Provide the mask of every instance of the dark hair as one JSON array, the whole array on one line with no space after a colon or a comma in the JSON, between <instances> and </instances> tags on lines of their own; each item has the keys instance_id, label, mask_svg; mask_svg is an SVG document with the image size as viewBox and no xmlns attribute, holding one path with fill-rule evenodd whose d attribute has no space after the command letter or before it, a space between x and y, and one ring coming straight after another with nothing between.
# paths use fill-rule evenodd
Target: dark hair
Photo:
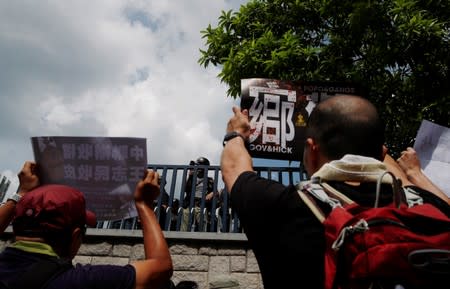
<instances>
[{"instance_id":1,"label":"dark hair","mask_svg":"<svg viewBox=\"0 0 450 289\"><path fill-rule=\"evenodd\" d=\"M204 165L209 166L210 164L209 160L207 158L203 157L199 157L199 159L198 157L195 163L197 165Z\"/></svg>"},{"instance_id":2,"label":"dark hair","mask_svg":"<svg viewBox=\"0 0 450 289\"><path fill-rule=\"evenodd\" d=\"M210 165L210 163L208 159L204 157L200 157L195 161L195 165L208 166ZM204 177L204 169L202 168L198 168L197 171L197 177L202 178Z\"/></svg>"},{"instance_id":3,"label":"dark hair","mask_svg":"<svg viewBox=\"0 0 450 289\"><path fill-rule=\"evenodd\" d=\"M342 158L346 154L356 154L375 158L380 160L382 156L382 150L384 142L384 124L380 118L376 109L372 103L361 97L353 96L335 96L320 103L315 107L308 120L306 136L314 139L320 145L322 153L330 160Z\"/></svg>"}]
</instances>

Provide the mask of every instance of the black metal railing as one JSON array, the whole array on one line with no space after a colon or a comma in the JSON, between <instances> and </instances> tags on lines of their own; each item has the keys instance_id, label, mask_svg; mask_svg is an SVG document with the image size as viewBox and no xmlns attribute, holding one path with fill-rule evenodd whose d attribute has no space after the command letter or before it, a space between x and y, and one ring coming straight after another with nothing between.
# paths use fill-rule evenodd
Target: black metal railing
<instances>
[{"instance_id":1,"label":"black metal railing","mask_svg":"<svg viewBox=\"0 0 450 289\"><path fill-rule=\"evenodd\" d=\"M149 164L148 168L158 171L161 177L161 193L154 205L154 210L162 229L166 231L180 231L241 233L242 229L238 218L231 205L230 197L223 183L220 166L184 165L171 165ZM307 178L302 168L290 167L253 167L257 174L263 177L275 180L286 185L295 184ZM103 221L98 223L97 228L112 229L140 229L140 224L137 217L119 220ZM191 172L192 184L190 197L186 193L186 184L189 176ZM213 194L208 196L208 181L207 177L212 178ZM197 184L200 188L195 197L195 193ZM201 190L201 197L198 196ZM204 177L199 177L202 173Z\"/></svg>"}]
</instances>

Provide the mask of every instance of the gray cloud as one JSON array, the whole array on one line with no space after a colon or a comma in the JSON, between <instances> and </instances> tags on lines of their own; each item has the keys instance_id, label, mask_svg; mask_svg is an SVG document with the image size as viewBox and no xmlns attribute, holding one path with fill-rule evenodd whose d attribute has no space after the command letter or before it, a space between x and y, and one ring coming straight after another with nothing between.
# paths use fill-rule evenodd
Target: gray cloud
<instances>
[{"instance_id":1,"label":"gray cloud","mask_svg":"<svg viewBox=\"0 0 450 289\"><path fill-rule=\"evenodd\" d=\"M214 164L218 164L221 150L221 141L234 101L226 98L226 88L216 77L218 69L204 69L198 65L199 50L204 44L200 33L208 24L216 22L221 10L237 9L243 1L208 1L204 0L186 1L181 0L173 1L46 1L18 1L0 2L0 171L7 169L18 171L25 160L32 158L30 137L47 135L84 136L118 136L145 137L148 141L148 162L153 163L183 164L200 155L206 155Z\"/></svg>"}]
</instances>

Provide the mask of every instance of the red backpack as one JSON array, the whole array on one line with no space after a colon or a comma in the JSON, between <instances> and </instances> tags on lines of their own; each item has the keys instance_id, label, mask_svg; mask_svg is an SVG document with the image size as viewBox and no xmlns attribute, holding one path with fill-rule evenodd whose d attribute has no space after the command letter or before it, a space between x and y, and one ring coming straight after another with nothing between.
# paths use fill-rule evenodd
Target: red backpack
<instances>
[{"instance_id":1,"label":"red backpack","mask_svg":"<svg viewBox=\"0 0 450 289\"><path fill-rule=\"evenodd\" d=\"M385 172L378 180L375 205L371 207L362 207L318 178L314 178L310 181L302 183L299 191L299 195L325 227L326 248L325 253L325 289L340 288L350 288L354 289L365 288L450 288L450 219L437 208L429 204L407 205L405 194L400 183L391 173ZM383 207L378 207L378 202L381 180L386 174L391 174L393 181L394 203ZM320 202L324 202L332 207L331 212L327 214L321 209Z\"/></svg>"}]
</instances>

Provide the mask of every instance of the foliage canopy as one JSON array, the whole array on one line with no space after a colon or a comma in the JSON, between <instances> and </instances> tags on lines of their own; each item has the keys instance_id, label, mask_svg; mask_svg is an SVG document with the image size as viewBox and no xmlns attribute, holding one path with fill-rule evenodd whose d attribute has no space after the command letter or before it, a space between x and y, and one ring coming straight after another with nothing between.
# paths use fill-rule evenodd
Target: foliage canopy
<instances>
[{"instance_id":1,"label":"foliage canopy","mask_svg":"<svg viewBox=\"0 0 450 289\"><path fill-rule=\"evenodd\" d=\"M240 94L240 80L244 78L271 78L287 80L352 82L359 85L364 91L364 95L376 105L386 123L386 141L391 153L395 156L412 143L422 120L426 119L445 126L450 127L450 1L446 0L293 0L289 1L275 0L253 0L240 7L239 11L222 11L217 27L209 26L201 32L206 42L206 50L200 50L199 63L205 67L210 65L222 67L218 77L229 86L228 96L237 98Z\"/></svg>"}]
</instances>

